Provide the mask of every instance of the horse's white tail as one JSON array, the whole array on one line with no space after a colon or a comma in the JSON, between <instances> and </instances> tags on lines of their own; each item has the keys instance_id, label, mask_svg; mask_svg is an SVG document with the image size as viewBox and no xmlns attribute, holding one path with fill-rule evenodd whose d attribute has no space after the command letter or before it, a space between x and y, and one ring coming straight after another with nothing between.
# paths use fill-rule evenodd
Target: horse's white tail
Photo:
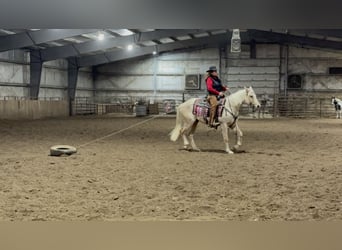
<instances>
[{"instance_id":1,"label":"horse's white tail","mask_svg":"<svg viewBox=\"0 0 342 250\"><path fill-rule=\"evenodd\" d=\"M169 135L170 135L170 140L172 141L176 141L180 135L181 127L181 116L179 110L179 106L177 109L176 121L176 125L175 128L171 131Z\"/></svg>"}]
</instances>

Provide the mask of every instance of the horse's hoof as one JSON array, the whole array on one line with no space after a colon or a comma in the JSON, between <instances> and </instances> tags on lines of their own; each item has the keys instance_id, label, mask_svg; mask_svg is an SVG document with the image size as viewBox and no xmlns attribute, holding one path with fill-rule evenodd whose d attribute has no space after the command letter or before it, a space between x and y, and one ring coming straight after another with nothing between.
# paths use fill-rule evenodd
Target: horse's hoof
<instances>
[{"instance_id":1,"label":"horse's hoof","mask_svg":"<svg viewBox=\"0 0 342 250\"><path fill-rule=\"evenodd\" d=\"M202 151L198 148L194 148L193 151L200 152Z\"/></svg>"},{"instance_id":2,"label":"horse's hoof","mask_svg":"<svg viewBox=\"0 0 342 250\"><path fill-rule=\"evenodd\" d=\"M234 152L230 150L225 152L229 153L227 154L234 154Z\"/></svg>"}]
</instances>

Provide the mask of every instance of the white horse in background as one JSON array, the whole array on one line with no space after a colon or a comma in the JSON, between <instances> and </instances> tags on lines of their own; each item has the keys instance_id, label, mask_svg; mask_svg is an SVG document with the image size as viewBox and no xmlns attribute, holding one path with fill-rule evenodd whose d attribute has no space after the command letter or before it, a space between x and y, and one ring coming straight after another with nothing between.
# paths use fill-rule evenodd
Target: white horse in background
<instances>
[{"instance_id":1,"label":"white horse in background","mask_svg":"<svg viewBox=\"0 0 342 250\"><path fill-rule=\"evenodd\" d=\"M336 119L341 119L342 109L342 101L339 99L335 97L332 97L331 104L334 105L336 113Z\"/></svg>"},{"instance_id":2,"label":"white horse in background","mask_svg":"<svg viewBox=\"0 0 342 250\"><path fill-rule=\"evenodd\" d=\"M252 104L255 108L259 108L260 104L252 87L245 88L225 97L224 105L221 117L217 118L222 128L222 132L223 138L225 145L225 151L230 154L235 153L229 148L228 127L235 130L237 136L236 139L236 144L234 147L235 150L242 145L242 137L243 135L237 123L238 121L239 112L240 108L243 103L248 104ZM197 125L199 121L203 123L207 123L204 117L193 114L193 108L196 101L198 101L198 98L192 98L178 106L177 111L176 124L175 128L171 131L170 136L171 141L175 141L182 135L185 149L192 149L196 151L201 151L196 145L193 138L194 133Z\"/></svg>"}]
</instances>

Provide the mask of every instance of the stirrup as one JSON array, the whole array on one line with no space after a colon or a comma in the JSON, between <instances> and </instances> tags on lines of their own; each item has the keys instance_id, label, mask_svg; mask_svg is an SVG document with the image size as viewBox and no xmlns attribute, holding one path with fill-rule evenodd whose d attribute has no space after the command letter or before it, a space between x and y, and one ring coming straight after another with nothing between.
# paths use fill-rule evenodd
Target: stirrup
<instances>
[{"instance_id":1,"label":"stirrup","mask_svg":"<svg viewBox=\"0 0 342 250\"><path fill-rule=\"evenodd\" d=\"M217 129L217 127L221 124L217 122L213 122L212 124L208 124L208 125L210 128L214 128Z\"/></svg>"}]
</instances>

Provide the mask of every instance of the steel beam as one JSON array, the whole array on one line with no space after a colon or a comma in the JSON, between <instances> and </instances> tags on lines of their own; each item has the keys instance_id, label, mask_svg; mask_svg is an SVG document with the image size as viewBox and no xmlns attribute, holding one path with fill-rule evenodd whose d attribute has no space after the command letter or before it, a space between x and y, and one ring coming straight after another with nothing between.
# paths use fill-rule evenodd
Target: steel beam
<instances>
[{"instance_id":1,"label":"steel beam","mask_svg":"<svg viewBox=\"0 0 342 250\"><path fill-rule=\"evenodd\" d=\"M75 98L77 83L79 69L76 58L74 57L70 57L72 58L68 58L68 91L69 109L69 114L71 117L72 113L72 105Z\"/></svg>"},{"instance_id":2,"label":"steel beam","mask_svg":"<svg viewBox=\"0 0 342 250\"><path fill-rule=\"evenodd\" d=\"M29 83L30 98L37 101L39 94L40 85L42 68L43 61L42 63L40 52L35 50L32 50L30 53L30 85Z\"/></svg>"},{"instance_id":3,"label":"steel beam","mask_svg":"<svg viewBox=\"0 0 342 250\"><path fill-rule=\"evenodd\" d=\"M307 37L287 34L278 33L274 32L257 30L249 30L250 37L258 42L275 43L289 45L297 45L315 47L333 49L337 50L341 50L342 48L342 43L340 42L333 41L321 39Z\"/></svg>"},{"instance_id":4,"label":"steel beam","mask_svg":"<svg viewBox=\"0 0 342 250\"><path fill-rule=\"evenodd\" d=\"M35 45L53 41L69 37L77 36L86 33L96 32L96 29L45 29L43 30L35 31L31 31L4 36L0 37L0 52L5 51L27 47Z\"/></svg>"},{"instance_id":5,"label":"steel beam","mask_svg":"<svg viewBox=\"0 0 342 250\"><path fill-rule=\"evenodd\" d=\"M256 43L254 39L252 39L250 43L250 58L252 59L256 59Z\"/></svg>"},{"instance_id":6,"label":"steel beam","mask_svg":"<svg viewBox=\"0 0 342 250\"><path fill-rule=\"evenodd\" d=\"M73 58L68 58L68 98L71 98L69 99L74 100L75 96L77 83L79 67L78 66L77 61L75 57L71 57Z\"/></svg>"},{"instance_id":7,"label":"steel beam","mask_svg":"<svg viewBox=\"0 0 342 250\"><path fill-rule=\"evenodd\" d=\"M145 41L150 41L172 36L181 36L193 33L198 33L203 32L203 30L193 29L189 30L185 29L168 29L164 30L159 30L139 33L127 36L117 37L109 39L105 39L100 41L96 40L82 43L63 46L55 47L48 48L41 51L43 61L47 61L70 57L75 56L79 56L88 53L97 51L101 51L112 48L117 47L127 46L129 44L134 44Z\"/></svg>"},{"instance_id":8,"label":"steel beam","mask_svg":"<svg viewBox=\"0 0 342 250\"><path fill-rule=\"evenodd\" d=\"M321 35L327 37L333 37L342 38L342 29L292 29L288 31L291 32L299 32L304 33L308 35L313 34Z\"/></svg>"},{"instance_id":9,"label":"steel beam","mask_svg":"<svg viewBox=\"0 0 342 250\"><path fill-rule=\"evenodd\" d=\"M78 58L78 65L81 67L85 67L89 66L96 65L118 61L127 59L146 55L150 55L155 49L159 53L164 52L181 49L185 49L193 47L212 46L217 46L230 43L231 32L225 33L213 36L198 38L157 45L144 47L135 48L133 51L122 50L113 52L98 54L99 55L86 56ZM248 34L242 33L241 38L244 42L248 41Z\"/></svg>"}]
</instances>

